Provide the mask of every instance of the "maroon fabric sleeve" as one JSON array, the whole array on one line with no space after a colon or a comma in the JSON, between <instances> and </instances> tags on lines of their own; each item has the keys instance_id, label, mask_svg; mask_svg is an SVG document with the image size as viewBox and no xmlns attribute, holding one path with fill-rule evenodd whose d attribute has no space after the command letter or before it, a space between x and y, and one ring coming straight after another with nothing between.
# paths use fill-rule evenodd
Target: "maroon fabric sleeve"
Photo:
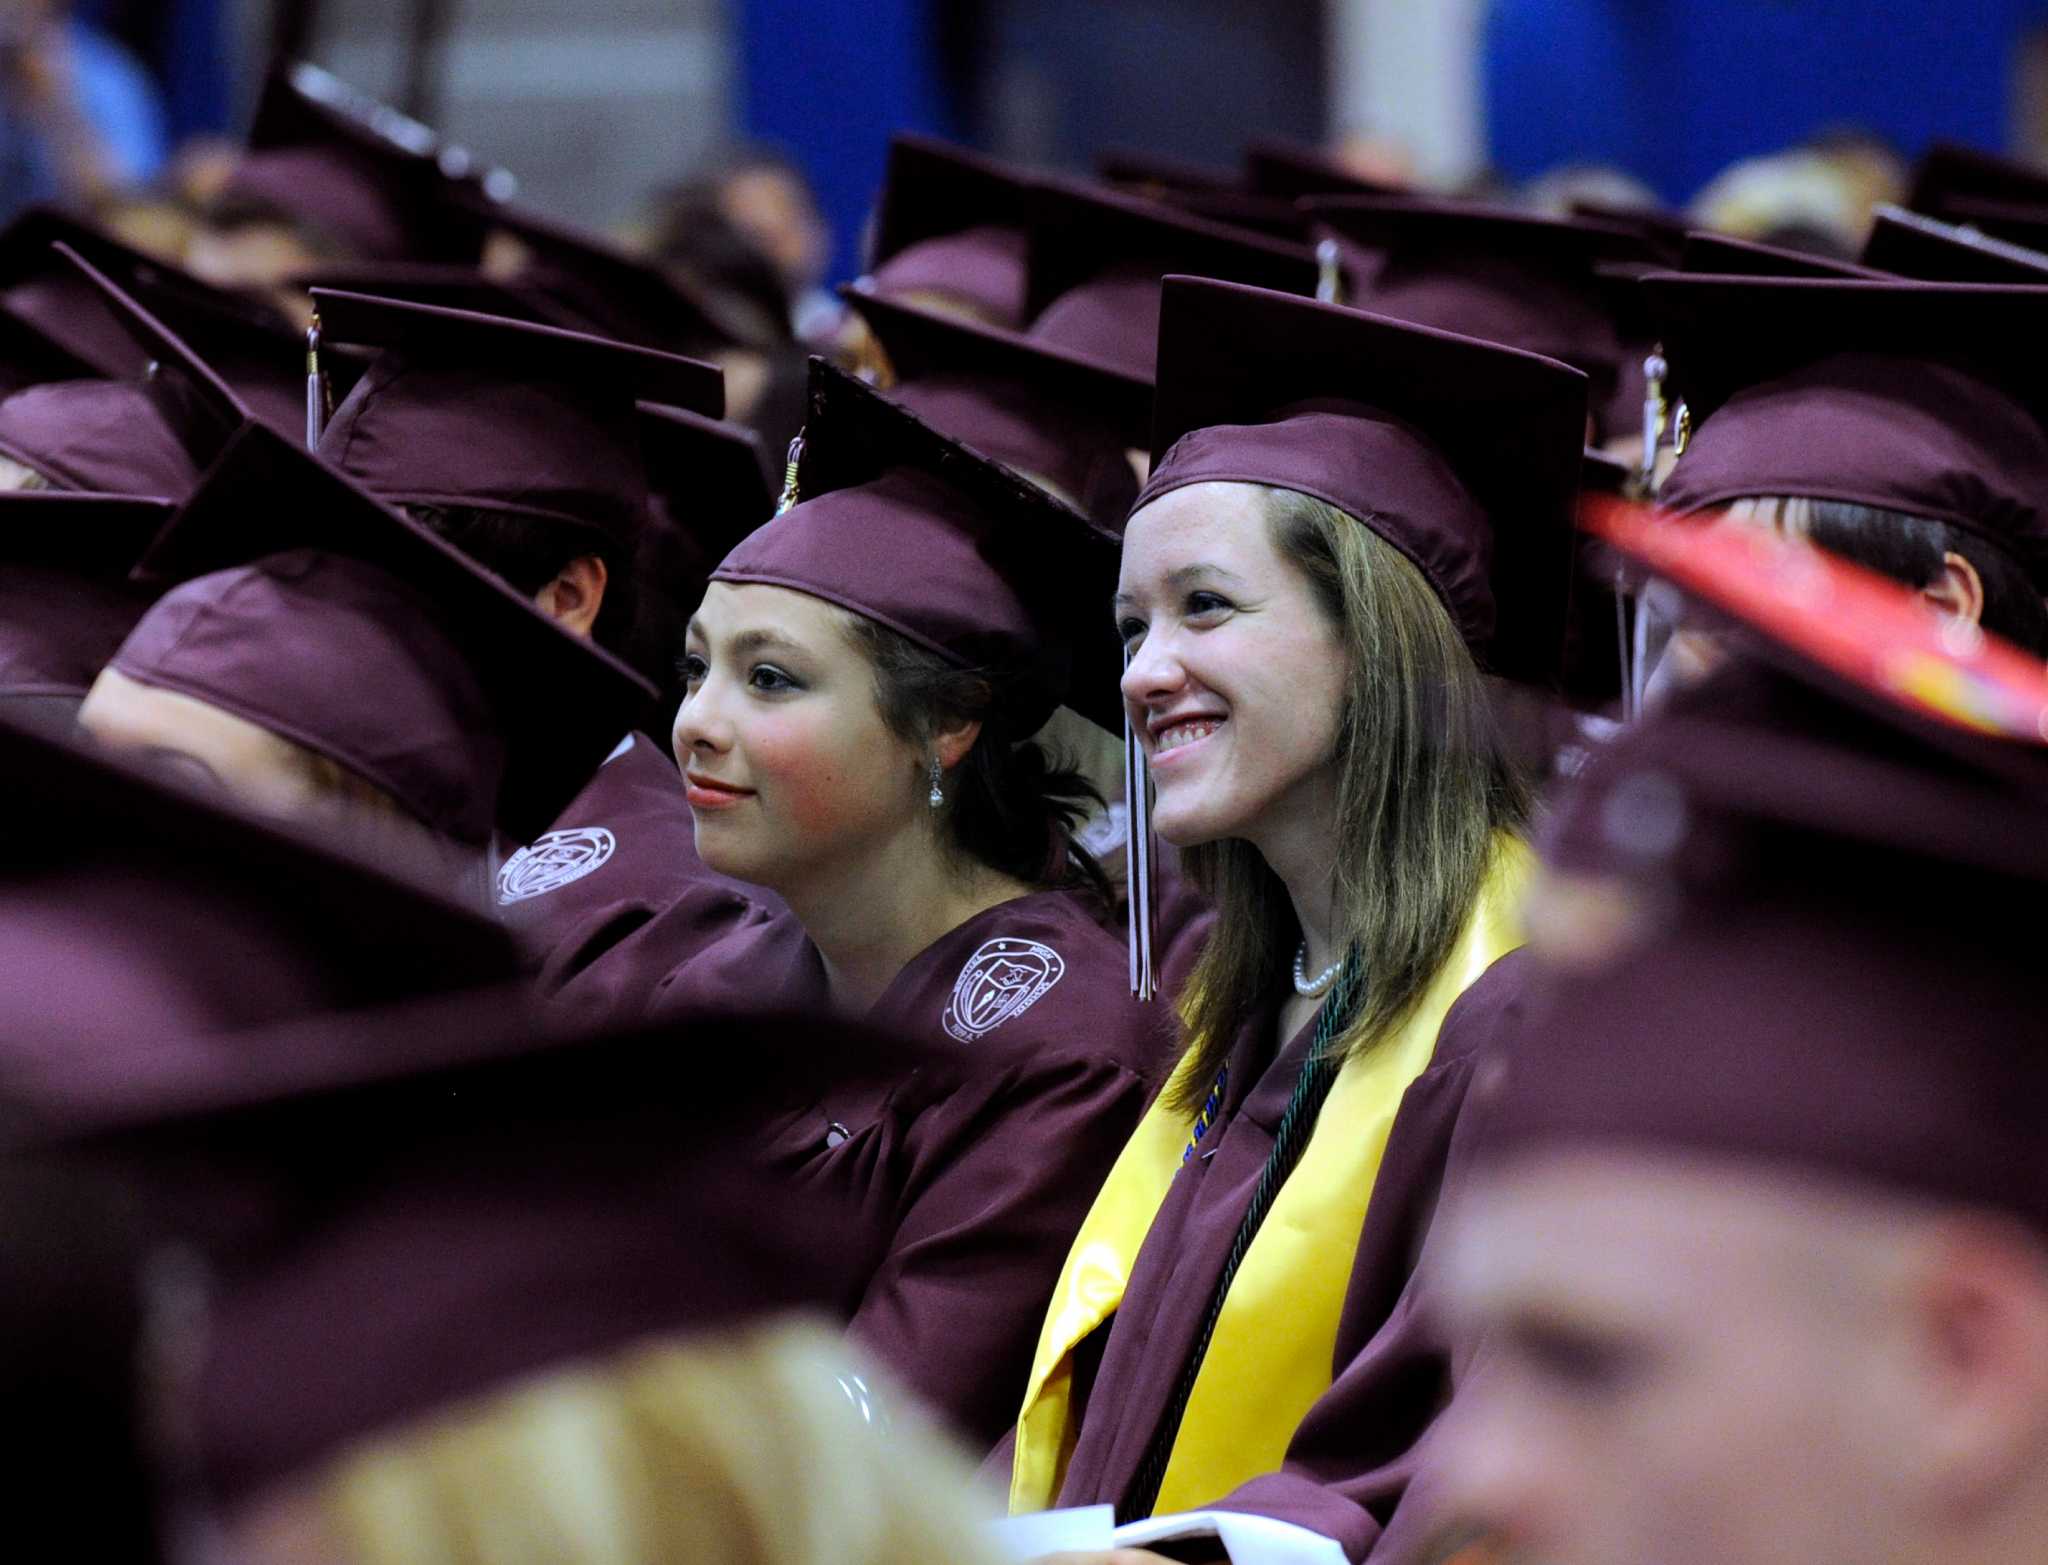
<instances>
[{"instance_id":1,"label":"maroon fabric sleeve","mask_svg":"<svg viewBox=\"0 0 2048 1565\"><path fill-rule=\"evenodd\" d=\"M1086 1054L1058 1052L927 1106L905 1137L906 1176L898 1225L852 1321L851 1332L972 1443L986 1449L1018 1415L1039 1329L1069 1244L1149 1098L1147 1079L1123 1062Z\"/></svg>"}]
</instances>

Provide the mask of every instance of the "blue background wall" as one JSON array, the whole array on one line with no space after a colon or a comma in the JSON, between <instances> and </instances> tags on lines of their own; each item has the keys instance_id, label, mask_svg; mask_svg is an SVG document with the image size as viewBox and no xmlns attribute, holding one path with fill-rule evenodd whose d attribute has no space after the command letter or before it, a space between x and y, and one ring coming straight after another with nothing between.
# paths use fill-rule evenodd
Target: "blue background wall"
<instances>
[{"instance_id":1,"label":"blue background wall","mask_svg":"<svg viewBox=\"0 0 2048 1565\"><path fill-rule=\"evenodd\" d=\"M954 117L941 85L931 0L737 0L733 10L739 54L743 130L750 136L779 145L796 156L809 171L837 238L832 277L853 276L861 227L881 175L890 134L899 129L955 134Z\"/></svg>"},{"instance_id":2,"label":"blue background wall","mask_svg":"<svg viewBox=\"0 0 2048 1565\"><path fill-rule=\"evenodd\" d=\"M1669 201L1683 201L1728 163L1849 123L1880 133L1910 155L1938 136L1999 148L2008 142L2017 43L2025 28L2048 20L2048 0L1494 0L1487 36L1487 111L1494 156L1502 172L1521 179L1565 161L1613 161L1648 181Z\"/></svg>"}]
</instances>

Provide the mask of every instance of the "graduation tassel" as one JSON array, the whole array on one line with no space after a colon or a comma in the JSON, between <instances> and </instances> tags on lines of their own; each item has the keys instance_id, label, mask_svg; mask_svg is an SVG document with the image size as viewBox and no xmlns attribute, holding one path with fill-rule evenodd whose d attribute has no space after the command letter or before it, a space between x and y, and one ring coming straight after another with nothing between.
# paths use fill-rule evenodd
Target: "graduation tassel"
<instances>
[{"instance_id":1,"label":"graduation tassel","mask_svg":"<svg viewBox=\"0 0 2048 1565\"><path fill-rule=\"evenodd\" d=\"M1644 359L1645 392L1642 410L1643 451L1627 497L1638 500L1652 496L1656 482L1656 467L1669 413L1663 387L1669 366L1659 346ZM1625 722L1633 722L1640 714L1642 689L1639 669L1642 659L1637 627L1631 623L1631 601L1626 588L1626 569L1617 560L1613 579L1622 717Z\"/></svg>"},{"instance_id":2,"label":"graduation tassel","mask_svg":"<svg viewBox=\"0 0 2048 1565\"><path fill-rule=\"evenodd\" d=\"M309 451L318 451L328 414L328 388L320 363L321 328L317 311L306 334L306 446Z\"/></svg>"},{"instance_id":3,"label":"graduation tassel","mask_svg":"<svg viewBox=\"0 0 2048 1565\"><path fill-rule=\"evenodd\" d=\"M775 513L779 517L799 502L799 468L804 447L803 435L799 433L791 442L787 450L783 487L776 502Z\"/></svg>"},{"instance_id":4,"label":"graduation tassel","mask_svg":"<svg viewBox=\"0 0 2048 1565\"><path fill-rule=\"evenodd\" d=\"M1668 364L1659 346L1644 360L1645 390L1642 412L1643 449L1637 475L1639 490L1635 498L1646 497L1654 491L1656 466L1666 424L1667 406L1664 391L1664 381L1668 373Z\"/></svg>"},{"instance_id":5,"label":"graduation tassel","mask_svg":"<svg viewBox=\"0 0 2048 1565\"><path fill-rule=\"evenodd\" d=\"M1342 271L1340 263L1340 250L1336 240L1326 237L1318 242L1315 249L1318 275L1315 297L1320 303L1342 303Z\"/></svg>"},{"instance_id":6,"label":"graduation tassel","mask_svg":"<svg viewBox=\"0 0 2048 1565\"><path fill-rule=\"evenodd\" d=\"M1125 729L1126 889L1129 912L1130 987L1133 998L1149 1002L1156 993L1153 952L1156 933L1156 893L1154 869L1154 847L1149 808L1149 771L1135 731L1126 713Z\"/></svg>"}]
</instances>

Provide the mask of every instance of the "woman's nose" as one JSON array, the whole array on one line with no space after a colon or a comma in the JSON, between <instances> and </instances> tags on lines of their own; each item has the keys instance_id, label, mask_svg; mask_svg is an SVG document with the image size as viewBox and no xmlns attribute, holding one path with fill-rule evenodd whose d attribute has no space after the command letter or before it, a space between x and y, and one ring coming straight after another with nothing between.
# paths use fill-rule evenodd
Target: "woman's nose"
<instances>
[{"instance_id":1,"label":"woman's nose","mask_svg":"<svg viewBox=\"0 0 2048 1565\"><path fill-rule=\"evenodd\" d=\"M1141 706L1177 691L1186 683L1185 671L1166 636L1149 636L1129 655L1119 687L1128 705Z\"/></svg>"},{"instance_id":2,"label":"woman's nose","mask_svg":"<svg viewBox=\"0 0 2048 1565\"><path fill-rule=\"evenodd\" d=\"M729 749L732 741L731 725L722 714L712 683L708 679L687 695L679 707L671 735L671 747L679 766L686 766L689 754L701 750L716 753Z\"/></svg>"}]
</instances>

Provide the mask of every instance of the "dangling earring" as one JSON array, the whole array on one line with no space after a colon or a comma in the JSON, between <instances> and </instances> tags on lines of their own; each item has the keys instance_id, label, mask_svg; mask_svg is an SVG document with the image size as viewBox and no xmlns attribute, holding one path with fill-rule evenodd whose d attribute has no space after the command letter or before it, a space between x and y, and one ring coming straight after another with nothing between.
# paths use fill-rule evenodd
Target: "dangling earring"
<instances>
[{"instance_id":1,"label":"dangling earring","mask_svg":"<svg viewBox=\"0 0 2048 1565\"><path fill-rule=\"evenodd\" d=\"M945 802L942 786L942 772L939 760L934 754L930 762L930 791L927 804L934 810L941 808Z\"/></svg>"}]
</instances>

